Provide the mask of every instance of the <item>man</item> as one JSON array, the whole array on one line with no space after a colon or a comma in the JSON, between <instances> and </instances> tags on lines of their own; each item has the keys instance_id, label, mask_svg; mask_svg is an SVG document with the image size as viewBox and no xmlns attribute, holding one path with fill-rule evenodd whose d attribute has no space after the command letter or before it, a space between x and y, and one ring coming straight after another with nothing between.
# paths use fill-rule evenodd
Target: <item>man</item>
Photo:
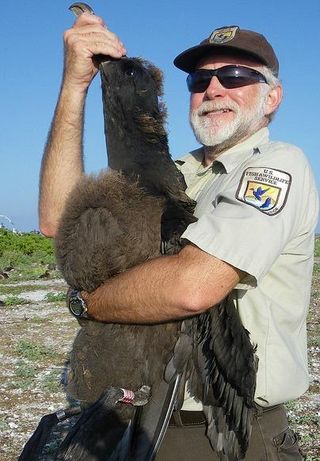
<instances>
[{"instance_id":1,"label":"man","mask_svg":"<svg viewBox=\"0 0 320 461\"><path fill-rule=\"evenodd\" d=\"M252 342L256 344L259 363L255 401L258 407L246 460L301 459L295 436L290 430L282 403L301 395L308 388L306 347L306 315L309 299L313 257L314 230L317 218L317 193L310 168L302 152L292 145L269 141L267 126L281 102L282 88L277 76L279 64L271 45L259 34L232 26L216 30L199 45L180 54L175 61L176 66L189 73L188 86L191 93L190 120L201 148L185 156L177 162L186 179L189 195L197 201L196 215L199 221L189 226L183 236L189 241L179 254L155 259L131 269L108 281L91 294L81 293L90 316L99 321L152 323L188 317L204 311L220 302L233 290L234 299L245 327L250 331ZM40 229L46 236L54 237L66 198L83 173L82 139L84 103L89 85L97 71L93 59L97 53L119 58L126 53L124 46L99 17L84 13L65 34L65 64L62 86L42 165L40 196ZM158 455L157 460L198 460L217 459L205 435L205 427L201 419L201 407L187 396L181 414L182 424L170 427Z\"/></svg>"}]
</instances>

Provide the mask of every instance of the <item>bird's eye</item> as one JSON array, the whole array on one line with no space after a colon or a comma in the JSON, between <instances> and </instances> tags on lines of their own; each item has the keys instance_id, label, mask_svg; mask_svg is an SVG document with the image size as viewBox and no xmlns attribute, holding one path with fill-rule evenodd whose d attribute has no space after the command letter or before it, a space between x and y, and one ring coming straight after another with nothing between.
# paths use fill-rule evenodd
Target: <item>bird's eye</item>
<instances>
[{"instance_id":1,"label":"bird's eye","mask_svg":"<svg viewBox=\"0 0 320 461\"><path fill-rule=\"evenodd\" d=\"M134 73L134 68L130 66L131 67L127 67L126 71L125 69L125 74L129 76L133 76L135 72Z\"/></svg>"}]
</instances>

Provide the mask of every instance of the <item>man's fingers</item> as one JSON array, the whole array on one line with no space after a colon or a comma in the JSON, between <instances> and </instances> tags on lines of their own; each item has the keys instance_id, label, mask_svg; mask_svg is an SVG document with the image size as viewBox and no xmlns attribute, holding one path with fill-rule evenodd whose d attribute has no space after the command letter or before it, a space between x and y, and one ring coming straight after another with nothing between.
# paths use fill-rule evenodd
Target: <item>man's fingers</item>
<instances>
[{"instance_id":1,"label":"man's fingers","mask_svg":"<svg viewBox=\"0 0 320 461\"><path fill-rule=\"evenodd\" d=\"M98 24L103 26L105 25L104 20L100 17L92 14L86 13L82 13L75 21L73 27L77 28L89 24Z\"/></svg>"},{"instance_id":2,"label":"man's fingers","mask_svg":"<svg viewBox=\"0 0 320 461\"><path fill-rule=\"evenodd\" d=\"M107 28L102 19L94 15L87 13L82 13L77 19L73 27L65 32L65 40L68 41L70 37L75 35L73 34L79 34L79 38L83 37L84 40L91 40L91 39L95 42L100 41L102 44L105 39L106 43L111 43L113 48L117 49L122 55L127 54L123 43L119 40L118 36ZM94 34L98 34L95 39Z\"/></svg>"},{"instance_id":3,"label":"man's fingers","mask_svg":"<svg viewBox=\"0 0 320 461\"><path fill-rule=\"evenodd\" d=\"M90 24L80 27L77 28L73 27L70 29L66 30L66 35L72 35L74 34L80 36L88 36L96 34L103 35L105 36L107 40L111 40L118 41L120 44L120 41L117 35L108 29L104 26L99 26L95 24Z\"/></svg>"},{"instance_id":4,"label":"man's fingers","mask_svg":"<svg viewBox=\"0 0 320 461\"><path fill-rule=\"evenodd\" d=\"M120 57L124 55L126 51L122 43L114 33L103 31L98 31L88 28L78 33L74 30L65 31L65 42L69 48L72 48L79 51L82 49L86 50L85 54L88 55L87 51L90 50L92 55L97 54L106 54L115 57Z\"/></svg>"}]
</instances>

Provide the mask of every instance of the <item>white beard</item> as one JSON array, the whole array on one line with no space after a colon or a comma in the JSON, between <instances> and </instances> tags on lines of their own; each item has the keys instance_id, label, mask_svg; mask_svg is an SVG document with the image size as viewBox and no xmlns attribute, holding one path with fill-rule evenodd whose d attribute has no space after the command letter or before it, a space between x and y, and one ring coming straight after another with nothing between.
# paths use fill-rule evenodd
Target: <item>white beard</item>
<instances>
[{"instance_id":1,"label":"white beard","mask_svg":"<svg viewBox=\"0 0 320 461\"><path fill-rule=\"evenodd\" d=\"M204 101L198 109L189 112L189 120L196 138L199 143L205 146L213 147L221 144L232 145L251 134L260 127L265 114L266 92L261 92L256 104L248 109L242 109L233 101L216 101L212 100ZM226 110L232 110L234 114L233 120L229 122L218 120L213 120L210 116L206 117L201 114L215 110L213 111Z\"/></svg>"}]
</instances>

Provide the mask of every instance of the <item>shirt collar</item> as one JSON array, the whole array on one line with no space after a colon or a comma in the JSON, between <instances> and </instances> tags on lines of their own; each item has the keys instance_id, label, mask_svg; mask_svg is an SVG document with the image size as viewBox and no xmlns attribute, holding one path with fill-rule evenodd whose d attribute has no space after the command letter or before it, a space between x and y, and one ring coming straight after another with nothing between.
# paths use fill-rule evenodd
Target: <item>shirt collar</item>
<instances>
[{"instance_id":1,"label":"shirt collar","mask_svg":"<svg viewBox=\"0 0 320 461\"><path fill-rule=\"evenodd\" d=\"M218 163L222 164L226 172L229 173L241 164L245 159L250 157L258 149L259 145L266 144L269 140L269 131L267 127L264 127L240 143L225 151L208 167L203 167L202 171L205 171L209 168L211 168ZM181 171L185 174L196 174L199 170L199 164L201 164L203 159L203 148L202 147L193 151L176 161L180 165Z\"/></svg>"},{"instance_id":2,"label":"shirt collar","mask_svg":"<svg viewBox=\"0 0 320 461\"><path fill-rule=\"evenodd\" d=\"M259 146L268 142L269 140L269 131L266 127L259 130L255 133L246 139L242 142L236 145L222 153L217 159L224 167L227 173L229 173L240 165L245 160L255 153Z\"/></svg>"}]
</instances>

